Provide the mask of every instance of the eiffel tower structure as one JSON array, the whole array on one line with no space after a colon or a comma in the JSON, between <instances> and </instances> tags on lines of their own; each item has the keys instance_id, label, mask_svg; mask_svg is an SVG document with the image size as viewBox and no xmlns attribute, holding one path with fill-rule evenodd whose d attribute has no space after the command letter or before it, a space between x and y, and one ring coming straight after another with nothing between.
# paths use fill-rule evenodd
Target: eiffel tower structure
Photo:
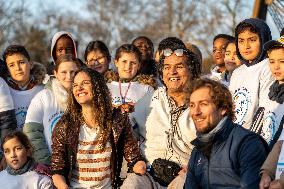
<instances>
[{"instance_id":1,"label":"eiffel tower structure","mask_svg":"<svg viewBox=\"0 0 284 189\"><path fill-rule=\"evenodd\" d=\"M255 0L253 13L253 17L255 18L259 18L265 20L266 20L267 11L270 14L273 19L273 20L279 31L281 31L284 26L284 0Z\"/></svg>"}]
</instances>

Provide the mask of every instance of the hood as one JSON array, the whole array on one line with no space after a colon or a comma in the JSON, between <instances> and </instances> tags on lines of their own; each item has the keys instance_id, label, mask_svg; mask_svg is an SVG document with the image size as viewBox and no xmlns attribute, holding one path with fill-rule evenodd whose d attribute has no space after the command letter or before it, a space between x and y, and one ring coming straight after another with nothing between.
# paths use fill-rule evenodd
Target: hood
<instances>
[{"instance_id":1,"label":"hood","mask_svg":"<svg viewBox=\"0 0 284 189\"><path fill-rule=\"evenodd\" d=\"M52 39L51 44L51 55L53 62L55 62L55 58L53 54L54 48L57 41L61 36L66 35L71 38L72 42L73 40L74 49L74 53L77 58L76 44L75 41L72 36L71 33L70 33L66 31L58 31L60 32L55 33Z\"/></svg>"},{"instance_id":2,"label":"hood","mask_svg":"<svg viewBox=\"0 0 284 189\"><path fill-rule=\"evenodd\" d=\"M260 62L266 58L266 54L264 50L263 49L263 45L268 41L272 39L271 32L269 26L263 20L255 18L250 18L244 20L238 24L235 30L236 42L237 53L238 57L241 61L243 63L247 66L251 66ZM258 56L253 62L249 63L247 60L243 59L239 52L238 47L238 37L237 32L238 28L244 24L246 23L254 27L258 34L260 39L261 47L260 52Z\"/></svg>"}]
</instances>

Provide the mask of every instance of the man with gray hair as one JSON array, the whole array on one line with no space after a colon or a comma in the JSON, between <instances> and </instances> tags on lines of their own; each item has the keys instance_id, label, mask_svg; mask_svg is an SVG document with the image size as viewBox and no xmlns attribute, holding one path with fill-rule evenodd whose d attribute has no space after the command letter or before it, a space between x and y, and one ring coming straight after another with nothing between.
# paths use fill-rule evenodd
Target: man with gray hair
<instances>
[{"instance_id":1,"label":"man with gray hair","mask_svg":"<svg viewBox=\"0 0 284 189\"><path fill-rule=\"evenodd\" d=\"M189 111L187 99L187 88L193 80L199 77L200 73L200 65L196 57L192 52L188 51L184 44L179 44L169 43L169 45L163 49L158 67L159 76L163 82L165 86L159 88L151 94L149 94L136 103L135 110L131 116L132 120L138 128L140 136L140 146L144 154L147 161L147 169L149 172L142 176L138 176L132 173L128 175L121 188L150 188L183 188L187 164L193 147L189 142L197 136L193 122L189 118ZM165 173L170 171L169 176ZM166 170L167 166L171 169Z\"/></svg>"}]
</instances>

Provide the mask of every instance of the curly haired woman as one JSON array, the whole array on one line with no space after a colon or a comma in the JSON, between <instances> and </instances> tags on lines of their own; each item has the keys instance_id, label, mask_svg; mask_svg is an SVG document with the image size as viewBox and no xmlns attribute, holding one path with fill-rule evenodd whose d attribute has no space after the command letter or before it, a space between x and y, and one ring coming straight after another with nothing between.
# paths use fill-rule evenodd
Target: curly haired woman
<instances>
[{"instance_id":1,"label":"curly haired woman","mask_svg":"<svg viewBox=\"0 0 284 189\"><path fill-rule=\"evenodd\" d=\"M117 188L119 183L119 176L122 159L122 155L126 159L131 170L136 173L143 174L146 172L146 165L143 159L137 142L134 137L130 123L127 115L122 115L120 111L113 110L109 91L102 75L95 71L89 68L82 68L75 76L72 88L72 93L68 99L67 109L61 119L57 124L53 132L52 139L52 162L53 182L57 188L68 188L68 184L72 188Z\"/></svg>"}]
</instances>

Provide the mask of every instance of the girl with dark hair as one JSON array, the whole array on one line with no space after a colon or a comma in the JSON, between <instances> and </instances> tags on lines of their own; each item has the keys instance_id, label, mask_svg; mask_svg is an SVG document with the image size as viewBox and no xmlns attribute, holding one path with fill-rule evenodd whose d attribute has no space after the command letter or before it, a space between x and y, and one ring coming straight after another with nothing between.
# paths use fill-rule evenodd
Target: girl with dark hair
<instances>
[{"instance_id":1,"label":"girl with dark hair","mask_svg":"<svg viewBox=\"0 0 284 189\"><path fill-rule=\"evenodd\" d=\"M109 65L111 61L111 56L108 48L104 42L100 41L91 41L87 46L85 50L84 57L86 65L90 68L97 71L102 74L104 75L106 82L113 80L118 80L118 74L114 71L109 69Z\"/></svg>"},{"instance_id":2,"label":"girl with dark hair","mask_svg":"<svg viewBox=\"0 0 284 189\"><path fill-rule=\"evenodd\" d=\"M121 114L121 112L112 108L111 99L108 88L102 75L95 71L89 68L82 68L75 76L72 88L72 92L68 99L67 110L57 124L53 132L52 139L52 169L54 185L58 188L68 188L68 185L74 188L117 188L119 183L119 175L123 156L127 161L131 171L141 174L146 173L146 165L142 157L140 150L133 134L131 125L128 116Z\"/></svg>"},{"instance_id":3,"label":"girl with dark hair","mask_svg":"<svg viewBox=\"0 0 284 189\"><path fill-rule=\"evenodd\" d=\"M68 92L71 88L73 81L74 76L76 71L81 67L79 62L77 58L70 54L69 54L59 56L55 63L55 67L54 72L55 78L51 78L45 86L45 89L40 92L33 98L29 107L27 113L24 129L23 130L27 135L31 141L35 149L35 153L34 156L36 161L50 166L51 160L51 139L52 131L55 125L62 115L66 108L66 105Z\"/></svg>"},{"instance_id":4,"label":"girl with dark hair","mask_svg":"<svg viewBox=\"0 0 284 189\"><path fill-rule=\"evenodd\" d=\"M53 187L52 181L50 177L43 174L47 174L43 170L44 167L36 163L32 156L33 149L31 144L28 139L27 136L20 131L16 131L7 135L3 140L1 147L4 153L5 158L7 163L7 168L0 173L0 185L7 189L21 188L38 189L52 189Z\"/></svg>"}]
</instances>

